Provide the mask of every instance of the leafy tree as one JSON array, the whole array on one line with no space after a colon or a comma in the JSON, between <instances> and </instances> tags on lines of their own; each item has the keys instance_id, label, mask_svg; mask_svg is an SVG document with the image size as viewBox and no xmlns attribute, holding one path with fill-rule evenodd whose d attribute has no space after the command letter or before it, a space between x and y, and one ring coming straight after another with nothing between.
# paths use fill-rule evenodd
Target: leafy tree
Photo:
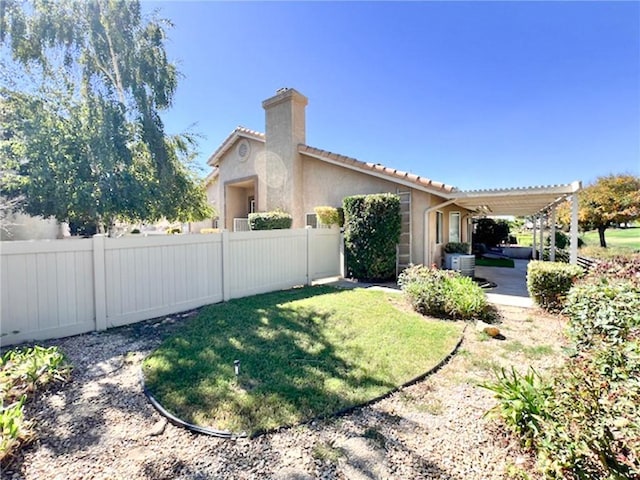
<instances>
[{"instance_id":1,"label":"leafy tree","mask_svg":"<svg viewBox=\"0 0 640 480\"><path fill-rule=\"evenodd\" d=\"M3 176L3 193L9 198L25 198L20 207L28 214L49 216L81 226L94 225L102 231L117 220L152 221L164 217L170 220L195 221L211 216L203 184L192 167L196 144L194 136L189 134L174 136L167 135L159 113L170 107L177 84L178 73L174 65L168 61L164 46L166 35L163 22L143 19L138 1L110 0L81 1L67 0L52 2L37 0L27 3L14 0L4 0L0 12L0 48L12 58L2 67L17 78L3 79L6 86L0 88L0 109L2 130L0 136L1 168L13 174Z\"/></svg>"},{"instance_id":2,"label":"leafy tree","mask_svg":"<svg viewBox=\"0 0 640 480\"><path fill-rule=\"evenodd\" d=\"M600 246L606 248L605 230L613 225L631 222L640 218L640 177L629 174L619 174L599 177L595 182L581 190L578 195L579 204L578 223L583 231L598 229ZM564 226L568 226L570 222L571 208L568 202L561 205L558 209L558 221Z\"/></svg>"},{"instance_id":3,"label":"leafy tree","mask_svg":"<svg viewBox=\"0 0 640 480\"><path fill-rule=\"evenodd\" d=\"M477 244L484 244L488 247L493 247L498 245L502 242L508 241L510 232L508 220L499 220L497 221L491 218L481 218L476 223L472 241Z\"/></svg>"}]
</instances>

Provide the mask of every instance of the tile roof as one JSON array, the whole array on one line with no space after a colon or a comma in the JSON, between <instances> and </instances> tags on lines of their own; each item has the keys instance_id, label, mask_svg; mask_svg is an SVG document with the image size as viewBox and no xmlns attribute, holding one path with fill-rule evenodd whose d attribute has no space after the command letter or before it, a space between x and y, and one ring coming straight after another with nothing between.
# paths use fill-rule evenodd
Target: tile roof
<instances>
[{"instance_id":1,"label":"tile roof","mask_svg":"<svg viewBox=\"0 0 640 480\"><path fill-rule=\"evenodd\" d=\"M348 168L356 169L366 174L388 177L390 181L400 181L441 193L450 193L456 191L455 187L420 176L381 165L365 162L346 156L305 145L298 145L298 153L309 155L319 159L342 165ZM238 138L243 137L265 142L266 137L264 133L255 131L239 125L232 131L213 154L209 158L207 162L210 166L215 167L217 162L233 145ZM216 168L207 179L209 181L217 175Z\"/></svg>"},{"instance_id":2,"label":"tile roof","mask_svg":"<svg viewBox=\"0 0 640 480\"><path fill-rule=\"evenodd\" d=\"M367 173L379 176L389 177L389 181L400 181L440 193L447 194L457 191L455 187L407 172L383 166L384 165L365 162L346 156L334 153L306 145L299 145L298 148L299 153L312 156L312 157L338 164Z\"/></svg>"},{"instance_id":3,"label":"tile roof","mask_svg":"<svg viewBox=\"0 0 640 480\"><path fill-rule=\"evenodd\" d=\"M252 130L242 126L238 126L232 131L213 154L207 159L207 164L214 167L217 160L223 156L234 144L237 138L242 137L253 139L259 141L264 142L266 137L263 133Z\"/></svg>"}]
</instances>

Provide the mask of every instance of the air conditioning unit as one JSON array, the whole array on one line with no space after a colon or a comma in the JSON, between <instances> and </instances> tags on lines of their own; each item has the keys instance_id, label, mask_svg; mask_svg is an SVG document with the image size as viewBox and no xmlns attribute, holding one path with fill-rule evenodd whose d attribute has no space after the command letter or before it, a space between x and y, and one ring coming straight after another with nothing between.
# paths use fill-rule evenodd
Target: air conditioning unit
<instances>
[{"instance_id":1,"label":"air conditioning unit","mask_svg":"<svg viewBox=\"0 0 640 480\"><path fill-rule=\"evenodd\" d=\"M456 255L451 258L451 269L459 272L463 275L473 278L475 271L475 255Z\"/></svg>"}]
</instances>

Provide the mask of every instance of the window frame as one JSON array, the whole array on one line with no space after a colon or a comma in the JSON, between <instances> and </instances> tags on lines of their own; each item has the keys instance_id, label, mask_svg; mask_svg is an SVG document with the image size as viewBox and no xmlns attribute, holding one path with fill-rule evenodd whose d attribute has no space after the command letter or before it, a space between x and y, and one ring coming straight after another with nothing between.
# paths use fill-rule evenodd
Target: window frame
<instances>
[{"instance_id":1,"label":"window frame","mask_svg":"<svg viewBox=\"0 0 640 480\"><path fill-rule=\"evenodd\" d=\"M436 224L435 233L436 233L435 237L436 245L439 245L443 243L443 237L444 217L444 213L441 211L436 211Z\"/></svg>"},{"instance_id":2,"label":"window frame","mask_svg":"<svg viewBox=\"0 0 640 480\"><path fill-rule=\"evenodd\" d=\"M462 234L462 216L460 211L450 211L449 213L448 238L450 242L461 243ZM452 226L457 224L457 237L452 238ZM457 216L457 221L451 221Z\"/></svg>"}]
</instances>

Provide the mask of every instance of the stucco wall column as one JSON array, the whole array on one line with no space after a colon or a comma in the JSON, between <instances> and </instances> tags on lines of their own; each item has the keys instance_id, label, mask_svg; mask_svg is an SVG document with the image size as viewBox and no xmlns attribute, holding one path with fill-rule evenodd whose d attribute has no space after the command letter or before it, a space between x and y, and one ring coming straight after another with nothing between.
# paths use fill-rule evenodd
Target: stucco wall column
<instances>
[{"instance_id":1,"label":"stucco wall column","mask_svg":"<svg viewBox=\"0 0 640 480\"><path fill-rule=\"evenodd\" d=\"M266 177L266 184L267 190L265 210L273 210L279 208L291 214L293 218L293 228L300 228L304 226L304 215L302 197L303 170L302 161L297 149L298 145L305 143L305 108L308 102L306 97L293 89L279 89L275 96L268 99L263 102L266 120L265 154L262 160L262 168Z\"/></svg>"}]
</instances>

